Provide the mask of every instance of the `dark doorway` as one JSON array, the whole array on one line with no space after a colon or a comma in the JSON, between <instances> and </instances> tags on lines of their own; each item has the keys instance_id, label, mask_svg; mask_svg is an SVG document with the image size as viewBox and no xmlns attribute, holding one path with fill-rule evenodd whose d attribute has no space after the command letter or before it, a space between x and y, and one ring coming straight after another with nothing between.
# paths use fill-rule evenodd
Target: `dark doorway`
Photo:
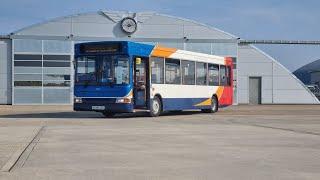
<instances>
[{"instance_id":1,"label":"dark doorway","mask_svg":"<svg viewBox=\"0 0 320 180\"><path fill-rule=\"evenodd\" d=\"M261 77L249 77L249 104L254 105L261 104Z\"/></svg>"},{"instance_id":2,"label":"dark doorway","mask_svg":"<svg viewBox=\"0 0 320 180\"><path fill-rule=\"evenodd\" d=\"M148 107L149 101L149 75L149 64L148 59L150 58L142 57L134 57L134 87L133 91L134 103L134 108L139 109L145 109Z\"/></svg>"}]
</instances>

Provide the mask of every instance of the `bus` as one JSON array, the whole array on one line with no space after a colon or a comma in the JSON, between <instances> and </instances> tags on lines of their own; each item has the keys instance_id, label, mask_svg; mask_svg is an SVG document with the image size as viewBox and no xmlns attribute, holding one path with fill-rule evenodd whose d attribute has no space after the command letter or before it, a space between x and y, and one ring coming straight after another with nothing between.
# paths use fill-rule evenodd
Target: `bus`
<instances>
[{"instance_id":1,"label":"bus","mask_svg":"<svg viewBox=\"0 0 320 180\"><path fill-rule=\"evenodd\" d=\"M92 42L75 44L75 56L74 109L76 111L93 111L100 112L106 117L111 117L119 113L126 113L140 111L147 111L152 117L157 116L166 111L197 110L207 113L212 113L217 112L219 107L223 107L231 105L233 101L233 80L232 73L233 65L232 58L193 52L167 47L160 45L153 45L127 41L109 41L105 42Z\"/></svg>"}]
</instances>

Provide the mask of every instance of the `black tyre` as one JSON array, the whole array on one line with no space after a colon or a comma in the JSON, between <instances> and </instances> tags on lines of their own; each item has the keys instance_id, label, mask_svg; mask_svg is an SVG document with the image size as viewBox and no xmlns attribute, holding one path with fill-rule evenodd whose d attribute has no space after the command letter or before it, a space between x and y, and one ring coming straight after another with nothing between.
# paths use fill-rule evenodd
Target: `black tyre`
<instances>
[{"instance_id":1,"label":"black tyre","mask_svg":"<svg viewBox=\"0 0 320 180\"><path fill-rule=\"evenodd\" d=\"M216 96L213 96L211 99L211 108L209 109L203 109L200 111L207 113L214 113L218 111L218 100Z\"/></svg>"},{"instance_id":2,"label":"black tyre","mask_svg":"<svg viewBox=\"0 0 320 180\"><path fill-rule=\"evenodd\" d=\"M162 104L160 98L157 96L155 96L152 101L151 103L150 110L150 115L151 117L155 117L160 115L162 111Z\"/></svg>"},{"instance_id":3,"label":"black tyre","mask_svg":"<svg viewBox=\"0 0 320 180\"><path fill-rule=\"evenodd\" d=\"M115 114L116 113L108 112L102 112L102 113L106 118L110 118L114 116Z\"/></svg>"}]
</instances>

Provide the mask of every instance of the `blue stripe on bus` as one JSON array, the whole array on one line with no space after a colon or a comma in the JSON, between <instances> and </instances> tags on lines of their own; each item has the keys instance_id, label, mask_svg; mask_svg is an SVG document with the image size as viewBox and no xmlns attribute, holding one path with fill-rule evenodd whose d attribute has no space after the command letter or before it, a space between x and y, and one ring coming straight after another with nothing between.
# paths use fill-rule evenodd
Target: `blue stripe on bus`
<instances>
[{"instance_id":1,"label":"blue stripe on bus","mask_svg":"<svg viewBox=\"0 0 320 180\"><path fill-rule=\"evenodd\" d=\"M195 106L195 105L200 103L208 99L209 98L163 98L162 100L163 106L163 110L165 111L172 110L176 110L193 109L205 109L211 107L209 106Z\"/></svg>"}]
</instances>

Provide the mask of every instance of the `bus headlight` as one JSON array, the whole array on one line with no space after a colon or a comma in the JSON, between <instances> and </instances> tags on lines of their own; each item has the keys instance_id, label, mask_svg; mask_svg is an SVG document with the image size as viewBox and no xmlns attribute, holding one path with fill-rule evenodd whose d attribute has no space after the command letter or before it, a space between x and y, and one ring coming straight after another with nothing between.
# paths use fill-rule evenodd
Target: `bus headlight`
<instances>
[{"instance_id":1,"label":"bus headlight","mask_svg":"<svg viewBox=\"0 0 320 180\"><path fill-rule=\"evenodd\" d=\"M116 103L131 103L131 98L117 98L116 101Z\"/></svg>"},{"instance_id":2,"label":"bus headlight","mask_svg":"<svg viewBox=\"0 0 320 180\"><path fill-rule=\"evenodd\" d=\"M82 98L75 97L74 99L74 103L82 103Z\"/></svg>"}]
</instances>

